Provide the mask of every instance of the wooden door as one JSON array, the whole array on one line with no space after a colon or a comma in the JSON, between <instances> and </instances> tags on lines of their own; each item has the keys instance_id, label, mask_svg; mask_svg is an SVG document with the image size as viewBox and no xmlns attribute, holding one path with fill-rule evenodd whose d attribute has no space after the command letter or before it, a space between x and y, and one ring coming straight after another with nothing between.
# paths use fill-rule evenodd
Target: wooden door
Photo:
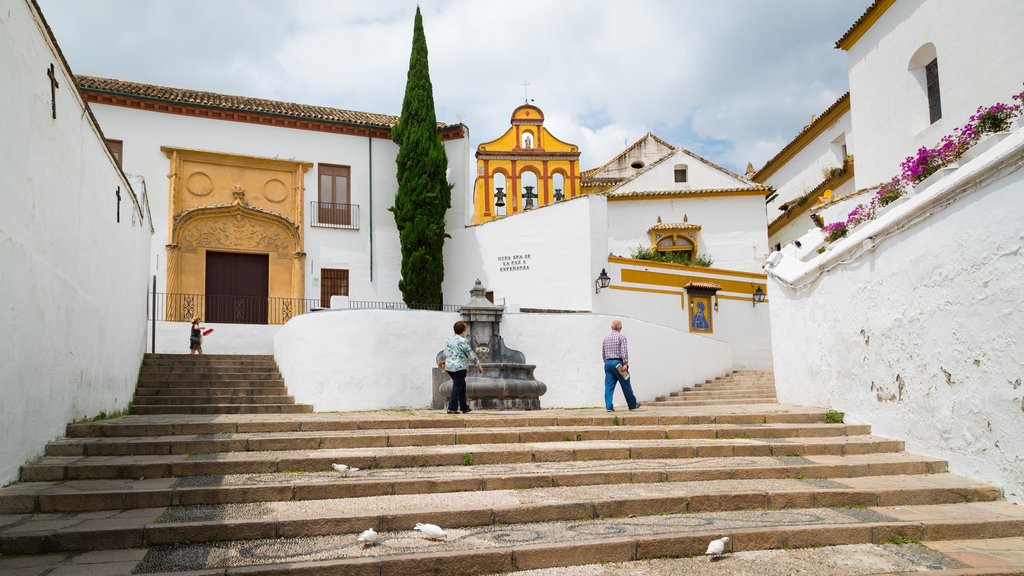
<instances>
[{"instance_id":1,"label":"wooden door","mask_svg":"<svg viewBox=\"0 0 1024 576\"><path fill-rule=\"evenodd\" d=\"M269 269L269 256L265 254L247 254L212 252L206 252L205 308L205 322L266 324L268 320Z\"/></svg>"}]
</instances>

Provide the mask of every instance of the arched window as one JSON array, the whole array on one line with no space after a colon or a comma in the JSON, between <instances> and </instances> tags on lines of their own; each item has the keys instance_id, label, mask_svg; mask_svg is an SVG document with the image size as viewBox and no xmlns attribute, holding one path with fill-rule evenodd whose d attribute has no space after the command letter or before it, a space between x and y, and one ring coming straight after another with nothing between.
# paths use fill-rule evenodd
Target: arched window
<instances>
[{"instance_id":1,"label":"arched window","mask_svg":"<svg viewBox=\"0 0 1024 576\"><path fill-rule=\"evenodd\" d=\"M564 198L566 193L565 186L565 177L560 173L555 173L552 178L552 192L554 201L560 201Z\"/></svg>"},{"instance_id":2,"label":"arched window","mask_svg":"<svg viewBox=\"0 0 1024 576\"><path fill-rule=\"evenodd\" d=\"M520 207L523 210L529 210L538 206L537 200L539 191L538 188L538 178L536 173L528 170L522 172L519 180L521 188L519 192L522 200Z\"/></svg>"},{"instance_id":3,"label":"arched window","mask_svg":"<svg viewBox=\"0 0 1024 576\"><path fill-rule=\"evenodd\" d=\"M922 122L915 122L915 124L923 124L923 109L927 110L928 124L933 124L942 118L938 64L936 48L933 43L926 43L915 52L908 64L908 68L918 89L919 97L915 99L921 108L916 107L911 112L912 117L921 118ZM927 102L927 108L923 107Z\"/></svg>"},{"instance_id":4,"label":"arched window","mask_svg":"<svg viewBox=\"0 0 1024 576\"><path fill-rule=\"evenodd\" d=\"M669 252L684 253L688 255L692 258L694 250L694 242L685 236L681 235L666 235L658 240L656 246L657 251L662 252Z\"/></svg>"},{"instance_id":5,"label":"arched window","mask_svg":"<svg viewBox=\"0 0 1024 576\"><path fill-rule=\"evenodd\" d=\"M506 178L503 173L498 172L493 175L492 182L492 192L491 196L493 203L493 213L496 215L507 215L507 206L506 202L508 190Z\"/></svg>"}]
</instances>

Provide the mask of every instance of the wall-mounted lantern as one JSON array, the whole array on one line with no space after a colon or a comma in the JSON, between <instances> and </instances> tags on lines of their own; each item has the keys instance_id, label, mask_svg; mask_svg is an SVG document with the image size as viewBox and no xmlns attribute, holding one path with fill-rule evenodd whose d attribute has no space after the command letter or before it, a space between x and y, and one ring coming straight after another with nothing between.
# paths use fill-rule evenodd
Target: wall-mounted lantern
<instances>
[{"instance_id":1,"label":"wall-mounted lantern","mask_svg":"<svg viewBox=\"0 0 1024 576\"><path fill-rule=\"evenodd\" d=\"M755 308L757 303L763 303L765 298L765 294L761 287L757 285L756 291L752 295L753 305Z\"/></svg>"},{"instance_id":2,"label":"wall-mounted lantern","mask_svg":"<svg viewBox=\"0 0 1024 576\"><path fill-rule=\"evenodd\" d=\"M600 289L609 287L611 282L611 277L607 274L606 269L602 268L601 272L595 281L595 294L599 293Z\"/></svg>"}]
</instances>

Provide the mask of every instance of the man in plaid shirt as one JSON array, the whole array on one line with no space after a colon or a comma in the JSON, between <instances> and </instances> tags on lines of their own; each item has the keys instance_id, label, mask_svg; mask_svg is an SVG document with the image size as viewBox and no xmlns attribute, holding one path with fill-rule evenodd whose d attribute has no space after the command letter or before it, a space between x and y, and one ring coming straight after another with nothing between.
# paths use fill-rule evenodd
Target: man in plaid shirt
<instances>
[{"instance_id":1,"label":"man in plaid shirt","mask_svg":"<svg viewBox=\"0 0 1024 576\"><path fill-rule=\"evenodd\" d=\"M630 410L635 410L641 406L634 396L630 382L620 372L619 368L621 364L623 372L628 370L629 364L627 338L621 333L622 325L619 320L614 320L611 326L612 332L604 338L602 345L602 357L604 362L605 380L605 402L607 411L614 412L613 399L616 382L620 385Z\"/></svg>"}]
</instances>

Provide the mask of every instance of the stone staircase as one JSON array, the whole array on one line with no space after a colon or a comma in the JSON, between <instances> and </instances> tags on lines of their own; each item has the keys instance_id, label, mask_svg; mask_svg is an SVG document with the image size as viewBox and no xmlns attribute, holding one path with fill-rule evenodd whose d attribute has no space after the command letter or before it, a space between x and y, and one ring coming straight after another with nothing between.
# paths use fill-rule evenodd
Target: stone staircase
<instances>
[{"instance_id":1,"label":"stone staircase","mask_svg":"<svg viewBox=\"0 0 1024 576\"><path fill-rule=\"evenodd\" d=\"M949 473L943 460L906 452L901 441L872 435L870 426L827 422L822 409L759 402L697 406L645 403L640 411L609 415L603 408L449 415L437 410L348 413L138 413L106 421L68 425L67 436L50 443L44 456L23 466L19 483L0 489L0 574L74 574L313 575L486 574L545 569L531 574L562 574L557 567L576 567L586 574L729 574L728 563L714 564L701 555L711 539L729 535L731 555L775 553L775 562L794 562L795 549L852 555L849 566L862 565L866 547L875 553L889 545L893 559L926 558L914 565L941 574L1022 574L1024 569L973 569L913 541L948 542L970 537L1007 548L1024 547L1024 507L1004 501L997 487ZM139 389L216 391L194 406L267 406L242 402L241 397L281 396L280 378L219 377L237 370L232 363L213 373L211 356L189 367L184 361L143 379ZM432 542L411 529L419 522L443 526L448 538ZM377 546L362 549L355 538L370 526L381 534ZM891 568L842 574L902 573L895 559ZM361 468L346 474L331 470L333 462ZM809 560L813 573L824 573L820 559ZM622 562L619 573L598 564ZM248 381L248 387L221 384ZM253 393L222 393L237 388ZM230 397L225 404L209 398Z\"/></svg>"},{"instance_id":2,"label":"stone staircase","mask_svg":"<svg viewBox=\"0 0 1024 576\"><path fill-rule=\"evenodd\" d=\"M737 371L673 393L668 396L660 396L648 404L667 406L699 406L733 404L765 403L769 404L777 402L773 374L772 370L744 370Z\"/></svg>"},{"instance_id":3,"label":"stone staircase","mask_svg":"<svg viewBox=\"0 0 1024 576\"><path fill-rule=\"evenodd\" d=\"M140 415L169 414L239 414L312 412L312 405L296 404L293 397L289 395L273 357L261 355L218 355L146 354L141 368L139 380L130 413Z\"/></svg>"}]
</instances>

